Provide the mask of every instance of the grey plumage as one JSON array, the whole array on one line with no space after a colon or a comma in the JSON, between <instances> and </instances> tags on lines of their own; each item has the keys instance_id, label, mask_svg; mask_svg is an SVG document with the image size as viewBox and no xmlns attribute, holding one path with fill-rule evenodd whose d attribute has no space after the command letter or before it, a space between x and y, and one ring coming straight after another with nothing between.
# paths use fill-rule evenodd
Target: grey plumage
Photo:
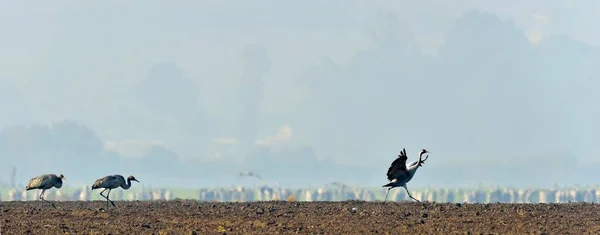
<instances>
[{"instance_id":1,"label":"grey plumage","mask_svg":"<svg viewBox=\"0 0 600 235\"><path fill-rule=\"evenodd\" d=\"M243 171L239 173L239 177L244 177L246 176L251 177L255 177L260 180L263 180L263 178L259 175L253 172L247 171Z\"/></svg>"},{"instance_id":2,"label":"grey plumage","mask_svg":"<svg viewBox=\"0 0 600 235\"><path fill-rule=\"evenodd\" d=\"M419 159L417 161L413 162L407 167L406 162L408 158L404 148L399 154L397 159L393 161L387 172L387 179L391 182L381 187L388 187L388 189L384 201L385 202L389 193L392 188L399 187L403 187L406 191L410 198L418 202L420 201L416 199L410 194L407 188L406 184L411 180L419 167L427 160L428 156L424 159L422 159L422 155L429 152L428 150L422 149L419 155Z\"/></svg>"},{"instance_id":3,"label":"grey plumage","mask_svg":"<svg viewBox=\"0 0 600 235\"><path fill-rule=\"evenodd\" d=\"M57 188L57 189L61 188L63 183L62 180L67 178L65 178L62 174L57 175L53 174L44 174L30 179L26 187L25 186L26 191L32 190L35 189L40 189L42 190L38 198L39 199L47 202L43 197L45 191L53 187ZM52 202L48 202L55 208L56 208L54 204Z\"/></svg>"},{"instance_id":4,"label":"grey plumage","mask_svg":"<svg viewBox=\"0 0 600 235\"><path fill-rule=\"evenodd\" d=\"M92 191L99 188L103 188L105 189L99 193L103 198L107 199L107 208L108 210L108 205L109 201L114 207L115 204L109 197L111 190L120 187L126 190L131 187L131 181L135 181L139 183L139 182L135 177L130 175L126 181L123 176L115 174L116 175L109 175L102 178L98 179L94 182L92 186ZM109 190L106 196L102 194L107 190Z\"/></svg>"}]
</instances>

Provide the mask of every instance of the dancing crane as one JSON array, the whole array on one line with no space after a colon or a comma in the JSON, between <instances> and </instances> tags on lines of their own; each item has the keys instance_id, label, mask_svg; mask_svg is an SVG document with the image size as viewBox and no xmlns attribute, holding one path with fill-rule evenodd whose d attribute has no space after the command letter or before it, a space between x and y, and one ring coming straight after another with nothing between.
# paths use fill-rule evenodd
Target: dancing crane
<instances>
[{"instance_id":1,"label":"dancing crane","mask_svg":"<svg viewBox=\"0 0 600 235\"><path fill-rule=\"evenodd\" d=\"M25 186L26 191L32 190L35 189L42 189L42 190L38 198L42 201L48 202L43 198L45 191L54 187L58 189L62 188L62 179L66 180L66 178L61 174L57 175L53 174L44 174L30 179L26 187ZM49 202L55 209L56 207L52 202Z\"/></svg>"},{"instance_id":2,"label":"dancing crane","mask_svg":"<svg viewBox=\"0 0 600 235\"><path fill-rule=\"evenodd\" d=\"M128 176L126 181L124 177L120 175L109 175L95 181L91 188L92 190L100 188L104 188L104 190L100 192L100 195L107 200L107 210L109 201L114 207L115 204L109 197L111 190L120 187L127 191L131 186L131 181L135 181L139 183L139 181L133 176ZM107 190L109 190L106 196L102 194Z\"/></svg>"},{"instance_id":3,"label":"dancing crane","mask_svg":"<svg viewBox=\"0 0 600 235\"><path fill-rule=\"evenodd\" d=\"M410 198L420 203L420 201L414 198L410 193L407 188L407 183L412 179L416 172L419 167L428 159L428 154L424 160L422 157L422 155L430 152L423 148L419 154L419 160L409 163L411 164L407 167L406 163L407 157L405 149L403 149L399 154L397 159L393 161L387 172L387 179L391 182L381 187L388 187L386 195L384 199L384 204L386 200L390 190L396 187L403 187L406 191Z\"/></svg>"}]
</instances>

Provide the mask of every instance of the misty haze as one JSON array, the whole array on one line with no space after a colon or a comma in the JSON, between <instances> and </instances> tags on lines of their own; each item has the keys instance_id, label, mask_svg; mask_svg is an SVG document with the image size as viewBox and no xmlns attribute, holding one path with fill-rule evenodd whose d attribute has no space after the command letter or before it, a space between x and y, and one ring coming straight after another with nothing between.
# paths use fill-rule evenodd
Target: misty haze
<instances>
[{"instance_id":1,"label":"misty haze","mask_svg":"<svg viewBox=\"0 0 600 235\"><path fill-rule=\"evenodd\" d=\"M384 174L403 147L412 162L423 147L432 153L408 187L476 187L480 185L514 186L593 185L598 183L599 158L600 82L600 1L505 1L501 4L490 1L398 1L274 1L107 1L95 2L67 0L58 2L10 1L0 2L0 106L4 110L0 120L0 188L23 187L31 177L45 173L64 174L69 185L91 184L95 179L111 174L133 175L145 185L193 188L258 184L255 179L238 177L240 171L258 172L267 182L287 187L312 187L341 181L345 184L380 187L388 182Z\"/></svg>"}]
</instances>

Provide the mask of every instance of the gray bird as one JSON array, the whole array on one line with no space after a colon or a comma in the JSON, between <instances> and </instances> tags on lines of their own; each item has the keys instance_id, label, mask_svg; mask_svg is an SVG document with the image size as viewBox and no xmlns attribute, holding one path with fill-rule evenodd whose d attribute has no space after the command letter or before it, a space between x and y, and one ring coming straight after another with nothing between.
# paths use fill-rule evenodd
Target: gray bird
<instances>
[{"instance_id":1,"label":"gray bird","mask_svg":"<svg viewBox=\"0 0 600 235\"><path fill-rule=\"evenodd\" d=\"M63 183L62 179L66 180L66 178L61 174L57 175L53 174L44 174L30 179L26 187L25 186L26 191L32 190L35 189L42 189L42 190L38 198L42 201L48 202L43 197L45 191L53 187L59 189L61 188ZM55 209L56 207L52 202L49 202Z\"/></svg>"},{"instance_id":2,"label":"gray bird","mask_svg":"<svg viewBox=\"0 0 600 235\"><path fill-rule=\"evenodd\" d=\"M410 194L407 188L406 184L412 179L416 172L419 167L428 159L428 154L425 159L422 159L422 155L430 152L425 149L422 149L419 155L419 160L412 162L407 168L406 162L408 158L404 148L399 154L397 159L393 161L387 172L387 179L391 182L381 187L388 187L386 195L384 199L384 204L386 200L390 190L396 187L403 187L406 191L410 198L418 202L420 201L416 199Z\"/></svg>"},{"instance_id":3,"label":"gray bird","mask_svg":"<svg viewBox=\"0 0 600 235\"><path fill-rule=\"evenodd\" d=\"M255 177L260 180L263 180L263 178L259 175L253 172L247 171L243 171L239 173L239 177L244 177L246 176L251 177Z\"/></svg>"},{"instance_id":4,"label":"gray bird","mask_svg":"<svg viewBox=\"0 0 600 235\"><path fill-rule=\"evenodd\" d=\"M129 176L126 181L124 177L120 175L110 175L99 179L95 181L92 186L92 190L100 188L104 188L105 189L99 193L102 197L107 199L107 210L109 201L114 207L115 204L109 197L111 190L120 187L126 190L131 187L131 181L135 181L139 183L139 181L133 176ZM107 190L109 190L106 196L102 194Z\"/></svg>"}]
</instances>

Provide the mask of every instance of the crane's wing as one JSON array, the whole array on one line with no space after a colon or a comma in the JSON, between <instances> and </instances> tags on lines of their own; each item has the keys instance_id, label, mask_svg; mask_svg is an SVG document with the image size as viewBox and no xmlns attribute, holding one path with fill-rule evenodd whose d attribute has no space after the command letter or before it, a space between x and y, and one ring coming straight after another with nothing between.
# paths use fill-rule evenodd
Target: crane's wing
<instances>
[{"instance_id":1,"label":"crane's wing","mask_svg":"<svg viewBox=\"0 0 600 235\"><path fill-rule=\"evenodd\" d=\"M398 178L397 176L401 174L407 174L406 162L408 158L406 154L406 152L404 148L399 154L397 159L393 161L387 172L387 178L390 182L391 181L396 178Z\"/></svg>"},{"instance_id":2,"label":"crane's wing","mask_svg":"<svg viewBox=\"0 0 600 235\"><path fill-rule=\"evenodd\" d=\"M119 175L109 175L102 178L98 179L93 183L92 187L93 189L98 188L106 188L114 185L118 185L122 182L120 181L124 181L124 177L123 177Z\"/></svg>"},{"instance_id":3,"label":"crane's wing","mask_svg":"<svg viewBox=\"0 0 600 235\"><path fill-rule=\"evenodd\" d=\"M26 188L26 190L32 189L36 188L40 186L43 180L44 179L40 176L32 178L28 181L28 183L25 188Z\"/></svg>"},{"instance_id":4,"label":"crane's wing","mask_svg":"<svg viewBox=\"0 0 600 235\"><path fill-rule=\"evenodd\" d=\"M30 179L27 185L26 186L26 190L38 188L40 187L49 180L50 180L52 175L50 174L44 174Z\"/></svg>"},{"instance_id":5,"label":"crane's wing","mask_svg":"<svg viewBox=\"0 0 600 235\"><path fill-rule=\"evenodd\" d=\"M107 181L108 177L109 177L111 176L108 176L95 180L93 184L92 185L92 189L101 188L102 188L103 183L106 181Z\"/></svg>"}]
</instances>

